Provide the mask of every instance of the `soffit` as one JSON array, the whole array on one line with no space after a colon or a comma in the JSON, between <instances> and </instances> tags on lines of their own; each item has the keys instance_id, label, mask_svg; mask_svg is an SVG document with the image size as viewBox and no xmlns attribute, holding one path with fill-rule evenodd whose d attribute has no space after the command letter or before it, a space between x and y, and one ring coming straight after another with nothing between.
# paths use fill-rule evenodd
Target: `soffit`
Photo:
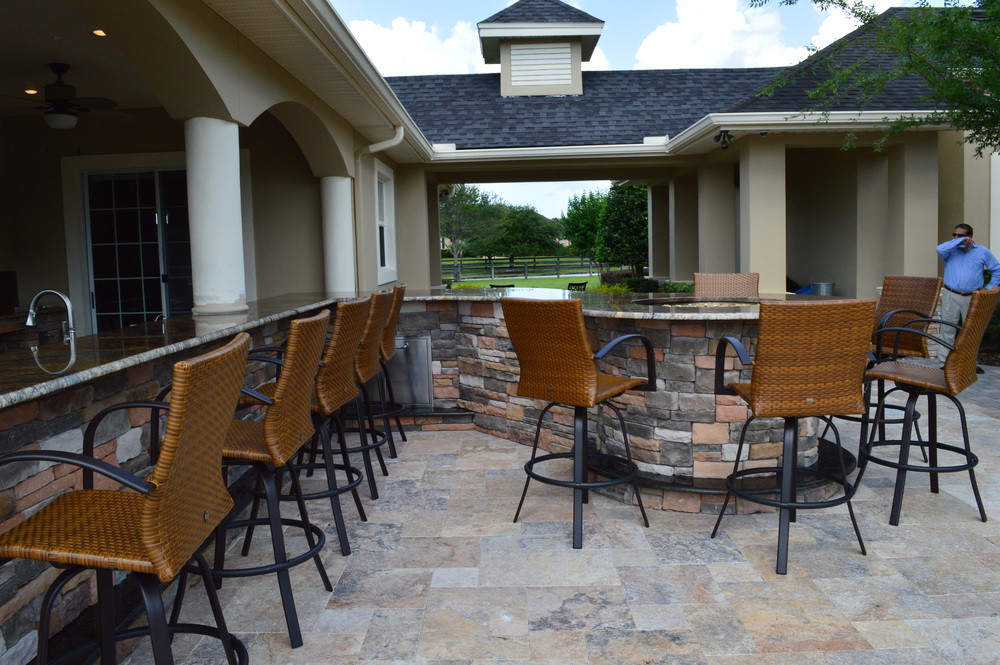
<instances>
[{"instance_id":1,"label":"soffit","mask_svg":"<svg viewBox=\"0 0 1000 665\"><path fill-rule=\"evenodd\" d=\"M398 101L346 29L332 8L324 11L308 2L277 0L202 0L212 9L346 120L369 141L381 141L393 136L393 125L406 124L415 128Z\"/></svg>"}]
</instances>

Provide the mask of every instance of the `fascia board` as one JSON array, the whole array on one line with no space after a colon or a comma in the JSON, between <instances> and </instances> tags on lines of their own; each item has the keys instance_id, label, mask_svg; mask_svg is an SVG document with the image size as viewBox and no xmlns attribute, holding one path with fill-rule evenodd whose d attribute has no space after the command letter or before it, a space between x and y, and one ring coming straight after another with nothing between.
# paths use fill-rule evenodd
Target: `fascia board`
<instances>
[{"instance_id":1,"label":"fascia board","mask_svg":"<svg viewBox=\"0 0 1000 665\"><path fill-rule=\"evenodd\" d=\"M481 23L477 26L481 38L537 37L601 35L604 23L503 23L499 24L489 23Z\"/></svg>"},{"instance_id":2,"label":"fascia board","mask_svg":"<svg viewBox=\"0 0 1000 665\"><path fill-rule=\"evenodd\" d=\"M404 127L407 140L422 159L430 160L433 153L431 145L384 78L380 74L338 14L327 0L283 0L289 14L299 19L303 35L324 52L333 66L341 71L368 100L372 107L384 116L388 125Z\"/></svg>"},{"instance_id":3,"label":"fascia board","mask_svg":"<svg viewBox=\"0 0 1000 665\"><path fill-rule=\"evenodd\" d=\"M530 161L562 159L609 158L620 158L664 156L667 152L663 143L654 144L620 144L596 146L592 145L547 147L474 149L454 150L445 145L435 148L432 162L439 163L474 161L482 163L517 160Z\"/></svg>"},{"instance_id":4,"label":"fascia board","mask_svg":"<svg viewBox=\"0 0 1000 665\"><path fill-rule=\"evenodd\" d=\"M667 151L672 154L679 154L687 151L696 152L696 145L711 138L720 130L747 132L770 131L779 132L826 132L880 130L889 122L908 116L927 117L931 112L924 110L903 111L821 112L790 113L786 112L747 113L724 113L708 114L667 141ZM943 128L936 125L930 129Z\"/></svg>"}]
</instances>

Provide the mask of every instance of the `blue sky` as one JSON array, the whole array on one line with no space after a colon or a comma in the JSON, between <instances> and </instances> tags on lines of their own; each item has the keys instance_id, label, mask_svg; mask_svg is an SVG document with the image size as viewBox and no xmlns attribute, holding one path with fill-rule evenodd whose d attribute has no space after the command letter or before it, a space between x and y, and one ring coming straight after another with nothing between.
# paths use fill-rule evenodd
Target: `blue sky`
<instances>
[{"instance_id":1,"label":"blue sky","mask_svg":"<svg viewBox=\"0 0 1000 665\"><path fill-rule=\"evenodd\" d=\"M606 22L594 58L584 68L611 70L670 68L781 66L797 62L807 55L809 46L822 47L856 27L837 11L820 11L808 0L784 7L776 0L761 8L751 8L748 0L563 0ZM498 67L483 64L475 25L514 2L511 0L329 0L383 75L470 73L498 71ZM605 182L480 185L514 204L530 204L549 217L559 217L571 195L610 185ZM917 4L916 0L867 0L879 9Z\"/></svg>"}]
</instances>

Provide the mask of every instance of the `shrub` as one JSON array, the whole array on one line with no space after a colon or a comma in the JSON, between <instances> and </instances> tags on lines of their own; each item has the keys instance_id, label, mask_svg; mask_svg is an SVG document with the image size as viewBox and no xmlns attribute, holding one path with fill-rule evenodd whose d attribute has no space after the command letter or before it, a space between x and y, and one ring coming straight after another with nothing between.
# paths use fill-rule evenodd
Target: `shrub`
<instances>
[{"instance_id":1,"label":"shrub","mask_svg":"<svg viewBox=\"0 0 1000 665\"><path fill-rule=\"evenodd\" d=\"M632 276L632 271L629 269L623 269L600 273L600 280L602 284L607 284L611 285L621 283L624 278ZM643 275L648 275L648 268L643 268Z\"/></svg>"},{"instance_id":2,"label":"shrub","mask_svg":"<svg viewBox=\"0 0 1000 665\"><path fill-rule=\"evenodd\" d=\"M616 293L628 293L631 291L624 284L619 283L615 284L601 284L589 290L593 292Z\"/></svg>"},{"instance_id":3,"label":"shrub","mask_svg":"<svg viewBox=\"0 0 1000 665\"><path fill-rule=\"evenodd\" d=\"M644 278L625 277L620 283L632 292L645 293L658 293L660 289L658 280L642 277Z\"/></svg>"},{"instance_id":4,"label":"shrub","mask_svg":"<svg viewBox=\"0 0 1000 665\"><path fill-rule=\"evenodd\" d=\"M669 293L693 293L694 290L693 283L665 281L662 286L662 291Z\"/></svg>"}]
</instances>

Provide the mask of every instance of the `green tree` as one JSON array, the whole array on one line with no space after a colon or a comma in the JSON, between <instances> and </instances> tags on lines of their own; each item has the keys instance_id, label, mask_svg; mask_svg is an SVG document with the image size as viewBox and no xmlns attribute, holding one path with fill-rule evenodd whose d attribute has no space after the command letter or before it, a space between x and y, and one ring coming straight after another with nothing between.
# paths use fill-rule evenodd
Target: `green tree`
<instances>
[{"instance_id":1,"label":"green tree","mask_svg":"<svg viewBox=\"0 0 1000 665\"><path fill-rule=\"evenodd\" d=\"M457 259L469 252L475 253L476 248L489 248L495 244L494 239L499 230L506 207L494 194L482 191L474 185L460 184L455 187L454 194L439 203L439 215L440 235L448 240L453 257ZM455 278L460 279L458 264L456 260Z\"/></svg>"},{"instance_id":2,"label":"green tree","mask_svg":"<svg viewBox=\"0 0 1000 665\"><path fill-rule=\"evenodd\" d=\"M608 195L607 191L597 190L590 192L586 192L578 196L574 196L569 200L568 207L563 219L563 225L565 236L570 242L573 253L578 256L594 258L596 236L607 204Z\"/></svg>"},{"instance_id":3,"label":"green tree","mask_svg":"<svg viewBox=\"0 0 1000 665\"><path fill-rule=\"evenodd\" d=\"M796 76L825 72L823 81L808 93L818 102L812 110L830 110L843 100L855 100L861 109L893 83L906 78L918 79L928 88L926 98L937 109L929 113L911 114L888 123L877 145L882 145L890 137L908 128L944 124L965 132L965 141L975 146L977 153L1000 149L1000 36L1000 3L995 0L944 0L944 8L931 7L927 0L921 0L920 6L891 18L880 17L871 6L857 0L810 0L822 9L838 7L863 24L864 34L873 45L870 53L859 60L840 57L845 44L835 45L813 57L771 86L772 91L785 85ZM751 0L751 6L763 6L772 0ZM781 5L797 4L799 0L779 0Z\"/></svg>"},{"instance_id":4,"label":"green tree","mask_svg":"<svg viewBox=\"0 0 1000 665\"><path fill-rule=\"evenodd\" d=\"M595 239L595 260L612 265L630 265L634 277L642 277L642 269L648 262L648 227L647 188L639 186L628 186L615 183L611 187L607 200L607 206Z\"/></svg>"},{"instance_id":5,"label":"green tree","mask_svg":"<svg viewBox=\"0 0 1000 665\"><path fill-rule=\"evenodd\" d=\"M512 259L517 256L547 255L560 252L562 248L558 241L561 231L561 225L539 213L534 206L521 205L519 206L509 206L501 224L500 232L497 237L497 255L506 255Z\"/></svg>"}]
</instances>

